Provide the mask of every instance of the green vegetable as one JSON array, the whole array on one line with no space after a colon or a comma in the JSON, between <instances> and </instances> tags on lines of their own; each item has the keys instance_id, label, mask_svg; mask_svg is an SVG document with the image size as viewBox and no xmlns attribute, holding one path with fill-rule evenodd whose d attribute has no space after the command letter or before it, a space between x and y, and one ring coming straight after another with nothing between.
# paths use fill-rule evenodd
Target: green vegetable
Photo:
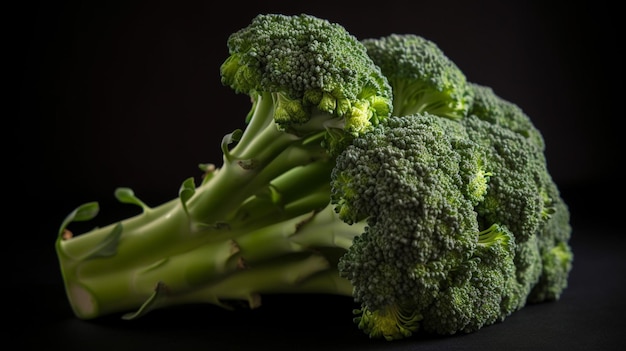
<instances>
[{"instance_id":1,"label":"green vegetable","mask_svg":"<svg viewBox=\"0 0 626 351\"><path fill-rule=\"evenodd\" d=\"M568 209L547 170L542 136L519 107L497 96L491 89L468 81L458 67L433 43L416 35L397 35L359 41L341 26L313 16L257 15L248 26L232 34L228 40L229 55L220 68L222 83L251 98L251 110L245 118L245 127L222 138L223 165L201 164L204 174L199 185L190 177L180 187L178 198L151 208L126 187L115 190L118 201L141 207L141 214L74 236L69 229L73 222L92 220L100 210L95 202L79 206L62 222L56 247L69 302L78 318L89 319L115 314L131 320L158 308L183 304L206 303L237 309L243 300L251 308L259 307L263 295L281 293L335 294L353 297L360 308L355 311L355 322L369 337L393 340L408 337L419 331L442 334L474 331L497 322L529 303L558 299L565 288L574 257L568 243L571 232Z\"/></svg>"},{"instance_id":2,"label":"green vegetable","mask_svg":"<svg viewBox=\"0 0 626 351\"><path fill-rule=\"evenodd\" d=\"M368 51L369 56L379 65L393 87L393 113L398 116L410 115L415 113L428 112L451 118L461 118L466 115L473 99L473 91L464 74L455 63L451 61L435 43L417 35L407 34L392 34L388 36L375 39L366 39L362 40Z\"/></svg>"}]
</instances>

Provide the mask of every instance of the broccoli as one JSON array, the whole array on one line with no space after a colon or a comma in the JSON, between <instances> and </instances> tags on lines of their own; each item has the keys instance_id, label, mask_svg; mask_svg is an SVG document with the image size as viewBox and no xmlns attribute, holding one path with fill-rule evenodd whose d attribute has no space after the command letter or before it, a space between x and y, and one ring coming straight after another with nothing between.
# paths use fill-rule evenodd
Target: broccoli
<instances>
[{"instance_id":1,"label":"broccoli","mask_svg":"<svg viewBox=\"0 0 626 351\"><path fill-rule=\"evenodd\" d=\"M522 135L527 138L539 148L543 151L545 148L545 143L540 131L534 126L531 120L520 107L496 95L492 88L475 83L470 83L474 99L471 108L470 113L475 115L481 119L489 122L493 124L498 124Z\"/></svg>"},{"instance_id":2,"label":"broccoli","mask_svg":"<svg viewBox=\"0 0 626 351\"><path fill-rule=\"evenodd\" d=\"M404 339L420 331L444 335L473 332L502 320L531 302L557 300L566 287L574 256L568 242L571 234L568 209L548 171L542 136L521 108L497 96L491 88L473 83L434 43L413 34L358 40L340 25L309 15L258 14L249 25L228 37L229 54L220 68L222 84L250 97L251 106L243 128L225 135L221 144L223 165L202 164L203 178L198 186L192 176L183 182L177 198L151 208L126 187L115 191L118 201L139 206L142 213L76 236L69 229L73 222L92 220L100 210L97 202L82 204L67 216L60 227L56 247L68 299L77 317L85 319L120 313L124 319L135 319L155 309L190 303L208 303L226 308L259 307L263 295L279 293L324 293L352 297L355 303L355 322L370 338Z\"/></svg>"},{"instance_id":3,"label":"broccoli","mask_svg":"<svg viewBox=\"0 0 626 351\"><path fill-rule=\"evenodd\" d=\"M450 118L460 118L466 115L473 99L473 89L469 86L465 75L453 61L449 59L435 43L420 36L411 34L392 34L384 37L365 39L361 40L367 49L368 54L381 69L393 87L393 113L398 116L408 115L420 112L428 112Z\"/></svg>"}]
</instances>

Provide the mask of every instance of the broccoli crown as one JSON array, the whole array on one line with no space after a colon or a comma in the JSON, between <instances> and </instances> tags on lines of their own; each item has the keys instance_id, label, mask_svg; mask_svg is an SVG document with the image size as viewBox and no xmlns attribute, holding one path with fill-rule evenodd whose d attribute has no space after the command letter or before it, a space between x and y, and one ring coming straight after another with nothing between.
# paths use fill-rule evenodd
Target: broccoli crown
<instances>
[{"instance_id":1,"label":"broccoli crown","mask_svg":"<svg viewBox=\"0 0 626 351\"><path fill-rule=\"evenodd\" d=\"M298 15L262 14L255 17L248 26L230 35L227 43L230 55L221 66L222 83L238 92L252 95L264 92L274 93L275 102L274 118L278 126L286 129L295 128L310 121L318 110L341 118L341 129L353 135L362 134L391 113L391 88L379 69L367 55L365 47L342 26L310 15Z\"/></svg>"},{"instance_id":2,"label":"broccoli crown","mask_svg":"<svg viewBox=\"0 0 626 351\"><path fill-rule=\"evenodd\" d=\"M406 208L410 212L401 214L411 218L413 209L410 205L419 205L426 211L443 206L455 204L459 192L470 201L472 206L483 198L488 176L484 170L483 154L476 149L476 144L468 138L462 125L453 121L447 121L429 114L411 116L393 117L370 133L354 140L353 144L336 160L337 164L333 172L333 190L331 196L342 219L351 224L365 219L383 217L383 210ZM432 201L441 203L423 203L414 194L428 194L433 193ZM451 192L443 197L445 191Z\"/></svg>"},{"instance_id":3,"label":"broccoli crown","mask_svg":"<svg viewBox=\"0 0 626 351\"><path fill-rule=\"evenodd\" d=\"M362 40L368 54L381 69L388 79L393 89L393 114L399 116L407 115L420 112L428 112L437 115L455 119L466 115L473 99L473 91L467 82L465 75L454 62L450 60L435 43L420 36L412 34L393 34L380 38L371 38Z\"/></svg>"},{"instance_id":4,"label":"broccoli crown","mask_svg":"<svg viewBox=\"0 0 626 351\"><path fill-rule=\"evenodd\" d=\"M567 205L560 196L558 189L553 181L548 184L548 194L553 200L552 210L547 216L547 220L546 224L537 236L542 267L541 275L539 280L530 293L529 301L534 302L538 302L554 300L558 300L561 294L567 286L569 274L572 268L574 256L573 252L569 244L572 229L570 223L570 213Z\"/></svg>"},{"instance_id":5,"label":"broccoli crown","mask_svg":"<svg viewBox=\"0 0 626 351\"><path fill-rule=\"evenodd\" d=\"M485 169L491 175L484 199L475 208L482 222L486 224L499 223L508 227L516 236L518 242L523 242L539 231L545 222L545 213L551 211L552 199L546 197L544 176L547 172L546 162L542 150L522 135L500 125L483 120L473 115L469 115L461 121L471 139L480 144L485 154Z\"/></svg>"},{"instance_id":6,"label":"broccoli crown","mask_svg":"<svg viewBox=\"0 0 626 351\"><path fill-rule=\"evenodd\" d=\"M507 296L503 297L502 306L502 317L524 307L528 301L528 297L531 291L537 284L543 272L543 269L538 237L536 235L523 242L516 242L514 257L515 270L514 274L518 284L512 285Z\"/></svg>"},{"instance_id":7,"label":"broccoli crown","mask_svg":"<svg viewBox=\"0 0 626 351\"><path fill-rule=\"evenodd\" d=\"M573 260L573 253L568 243L571 233L569 209L561 197L557 186L548 171L544 153L545 145L542 135L520 107L496 95L492 88L472 83L474 91L474 101L467 117L463 122L471 136L485 147L487 161L490 166L489 171L493 176L489 184L485 200L475 208L484 223L498 221L504 224L515 233L517 241L515 260L517 280L520 284L514 296L527 296L528 302L538 302L558 299L566 287ZM508 310L513 311L524 306L524 299L512 298Z\"/></svg>"},{"instance_id":8,"label":"broccoli crown","mask_svg":"<svg viewBox=\"0 0 626 351\"><path fill-rule=\"evenodd\" d=\"M471 257L462 263L450 274L445 279L437 299L425 310L423 326L425 330L441 334L452 334L458 331L471 332L501 320L510 313L508 298L523 298L519 295L510 295L520 286L515 277L516 268L514 260L515 254L515 236L505 227L498 225L493 225L477 234L477 243Z\"/></svg>"},{"instance_id":9,"label":"broccoli crown","mask_svg":"<svg viewBox=\"0 0 626 351\"><path fill-rule=\"evenodd\" d=\"M440 334L473 331L502 320L512 312L524 306L532 289L537 297L556 296L563 290L567 275L567 217L554 217L555 210L567 215L566 209L559 210L560 198L549 178L541 149L520 134L471 115L458 121L424 113L401 117L393 116L370 133L357 139L338 157L332 174L331 201L342 219L349 223L367 220L367 231L357 238L339 262L339 272L353 283L355 299L362 303L357 319L360 327L371 335L394 339L405 337L420 328ZM540 279L545 280L545 287L536 287Z\"/></svg>"},{"instance_id":10,"label":"broccoli crown","mask_svg":"<svg viewBox=\"0 0 626 351\"><path fill-rule=\"evenodd\" d=\"M523 136L538 147L543 150L545 146L544 140L539 130L535 127L530 118L519 106L496 95L492 88L474 83L470 83L474 97L469 113L474 115L481 119L491 123L500 125Z\"/></svg>"},{"instance_id":11,"label":"broccoli crown","mask_svg":"<svg viewBox=\"0 0 626 351\"><path fill-rule=\"evenodd\" d=\"M393 339L410 332L427 308L433 304L451 272L467 261L476 244L476 234L479 230L477 218L473 210L477 197L472 186L473 180L481 177L483 160L480 151L464 133L457 122L426 114L391 118L373 132L359 138L339 156L333 174L331 198L341 218L350 223L366 219L368 223L368 230L356 239L339 264L340 272L354 284L354 298L363 304L360 326L372 335L381 335ZM396 319L396 323L381 322L382 317Z\"/></svg>"}]
</instances>

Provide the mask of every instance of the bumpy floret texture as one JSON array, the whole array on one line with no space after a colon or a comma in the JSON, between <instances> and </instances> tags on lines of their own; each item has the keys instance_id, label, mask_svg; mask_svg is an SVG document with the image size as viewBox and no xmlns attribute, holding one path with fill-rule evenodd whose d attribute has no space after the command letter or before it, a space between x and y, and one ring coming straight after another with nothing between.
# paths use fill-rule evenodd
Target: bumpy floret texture
<instances>
[{"instance_id":1,"label":"bumpy floret texture","mask_svg":"<svg viewBox=\"0 0 626 351\"><path fill-rule=\"evenodd\" d=\"M360 327L371 335L393 339L402 338L420 329L439 334L470 332L502 320L525 305L532 289L537 301L557 296L564 289L571 257L568 244L567 209L557 209L563 203L548 174L543 153L528 138L501 125L470 115L458 121L425 113L391 118L373 132L356 140L338 159L333 173L331 198L341 218L350 223L366 220L368 225L366 232L355 239L352 246L339 262L340 273L353 283L355 299L362 303L357 318ZM552 213L561 213L562 217L553 217Z\"/></svg>"},{"instance_id":2,"label":"bumpy floret texture","mask_svg":"<svg viewBox=\"0 0 626 351\"><path fill-rule=\"evenodd\" d=\"M511 306L507 301L511 290L516 289L519 284L515 278L515 239L512 233L502 226L494 225L478 233L476 247L470 258L460 264L445 279L442 289L437 297L424 313L424 330L440 334L450 334L458 331L471 332L504 319L505 316L511 313Z\"/></svg>"},{"instance_id":3,"label":"bumpy floret texture","mask_svg":"<svg viewBox=\"0 0 626 351\"><path fill-rule=\"evenodd\" d=\"M384 37L364 39L363 43L367 49L368 54L381 69L388 79L393 88L394 102L393 107L394 115L400 116L423 112L429 112L437 115L455 119L465 117L473 99L473 90L469 85L464 74L455 63L446 56L436 43L414 34L392 34Z\"/></svg>"},{"instance_id":4,"label":"bumpy floret texture","mask_svg":"<svg viewBox=\"0 0 626 351\"><path fill-rule=\"evenodd\" d=\"M482 176L483 158L460 124L452 121L440 120L435 116L427 114L423 116L415 116L395 117L372 132L356 140L338 159L334 174L334 187L333 198L337 204L337 209L347 223L352 223L374 217L382 217L383 213L378 212L391 208L395 209L410 208L419 200L415 194L435 194L431 202L441 201L440 204L433 203L432 209L442 206L455 205L457 192L462 192L474 201L482 198L485 187L473 181L481 179L483 183L487 180ZM419 202L425 212L431 210L430 203ZM413 182L405 181L408 177L412 177ZM446 190L452 194L443 194ZM441 174L451 177L446 179Z\"/></svg>"},{"instance_id":5,"label":"bumpy floret texture","mask_svg":"<svg viewBox=\"0 0 626 351\"><path fill-rule=\"evenodd\" d=\"M540 278L536 285L532 287L529 297L529 302L540 302L545 301L558 300L568 284L568 278L572 267L574 256L571 246L569 244L572 230L570 222L570 213L568 207L559 194L559 191L554 182L550 182L548 192L554 200L551 212L547 218L547 222L543 228L537 235L542 269Z\"/></svg>"},{"instance_id":6,"label":"bumpy floret texture","mask_svg":"<svg viewBox=\"0 0 626 351\"><path fill-rule=\"evenodd\" d=\"M496 124L519 134L526 138L539 149L544 150L545 144L543 137L539 130L535 127L530 118L519 106L496 95L491 87L486 86L475 83L469 83L472 90L474 99L470 109L469 113L492 124Z\"/></svg>"},{"instance_id":7,"label":"bumpy floret texture","mask_svg":"<svg viewBox=\"0 0 626 351\"><path fill-rule=\"evenodd\" d=\"M486 155L486 170L490 174L489 185L483 201L476 206L476 210L484 223L500 223L507 226L516 236L519 242L526 241L540 229L544 220L543 213L550 204L550 200L544 197L543 175L547 172L544 155L541 149L528 142L527 138L511 130L475 117L471 115L461 120L470 138L481 145Z\"/></svg>"},{"instance_id":8,"label":"bumpy floret texture","mask_svg":"<svg viewBox=\"0 0 626 351\"><path fill-rule=\"evenodd\" d=\"M569 223L569 210L548 170L544 152L543 138L530 119L520 108L496 95L492 89L474 85L483 92L478 94L477 105L462 122L466 127L469 136L485 147L487 162L490 166L488 171L492 174L484 201L476 206L476 210L483 223L498 222L508 227L516 236L517 247L515 258L517 269L516 273L520 286L510 295L524 297L511 300L511 311L524 307L526 301L536 302L559 299L561 293L566 287L573 260L573 254L568 243L571 235L571 227Z\"/></svg>"},{"instance_id":9,"label":"bumpy floret texture","mask_svg":"<svg viewBox=\"0 0 626 351\"><path fill-rule=\"evenodd\" d=\"M392 117L385 126L359 139L339 157L333 174L334 184L333 200L337 205L340 217L349 222L368 219L369 230L357 239L339 264L340 270L353 283L355 299L364 305L360 326L371 334L393 338L407 333L407 324L413 325L437 299L440 291L444 289L452 272L468 260L476 245L479 230L477 218L473 210L476 200L475 190L470 185L475 177L481 173L482 157L475 144L466 136L458 123L432 115ZM370 320L380 321L382 315L406 322L372 324ZM387 311L399 311L393 315Z\"/></svg>"},{"instance_id":10,"label":"bumpy floret texture","mask_svg":"<svg viewBox=\"0 0 626 351\"><path fill-rule=\"evenodd\" d=\"M332 195L341 218L350 223L367 219L370 226L368 233L353 245L355 253L357 248L368 251L372 267L367 267L356 258L353 269L366 269L371 274L355 275L350 277L368 280L366 284L355 284L357 299L363 299L373 306L378 306L396 301L412 300L413 291L430 291L429 295L434 296L447 270L455 266L473 246L472 234L478 232L478 223L473 212L473 203L463 194L467 192L465 177L471 177L479 170L480 160L471 143L467 138L456 137L456 125L432 116L395 118L390 120L388 126L359 139L339 157L333 175L335 191ZM405 296L397 296L397 286L406 287ZM390 270L399 276L398 280L390 279ZM346 258L343 263L346 272L351 262ZM402 283L408 275L414 276L409 281ZM413 302L422 303L422 299Z\"/></svg>"},{"instance_id":11,"label":"bumpy floret texture","mask_svg":"<svg viewBox=\"0 0 626 351\"><path fill-rule=\"evenodd\" d=\"M292 16L269 14L256 16L249 25L229 37L228 44L230 55L221 68L223 83L242 93L272 92L277 94L275 117L277 123L284 127L308 122L314 107L322 111L349 118L345 121L345 129L357 135L378 123L378 119L386 117L391 109L391 91L387 81L365 52L365 48L357 39L338 24L305 14Z\"/></svg>"}]
</instances>

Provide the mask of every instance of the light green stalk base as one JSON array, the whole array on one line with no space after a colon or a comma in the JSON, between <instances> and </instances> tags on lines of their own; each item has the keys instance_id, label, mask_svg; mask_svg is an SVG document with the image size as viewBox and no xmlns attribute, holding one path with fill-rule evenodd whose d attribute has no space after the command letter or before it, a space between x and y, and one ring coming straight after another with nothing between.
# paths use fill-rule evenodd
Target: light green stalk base
<instances>
[{"instance_id":1,"label":"light green stalk base","mask_svg":"<svg viewBox=\"0 0 626 351\"><path fill-rule=\"evenodd\" d=\"M59 238L56 246L69 302L78 317L84 319L125 312L124 318L135 318L153 309L175 305L195 303L209 303L228 308L230 300L247 301L251 308L260 306L260 295L272 293L325 293L352 296L352 285L337 274L336 263L339 255L350 246L353 237L363 231L362 227L350 226L339 221L330 205L320 212L312 212L252 231L239 231L228 228L206 228L196 232L181 229L184 225L175 214L182 212L179 206L169 202L155 212L149 211L122 224L114 224L83 235L67 239ZM151 230L162 226L170 226L172 230ZM147 223L141 227L134 224L138 221ZM140 220L154 217L154 221ZM108 249L115 245L114 253Z\"/></svg>"}]
</instances>

